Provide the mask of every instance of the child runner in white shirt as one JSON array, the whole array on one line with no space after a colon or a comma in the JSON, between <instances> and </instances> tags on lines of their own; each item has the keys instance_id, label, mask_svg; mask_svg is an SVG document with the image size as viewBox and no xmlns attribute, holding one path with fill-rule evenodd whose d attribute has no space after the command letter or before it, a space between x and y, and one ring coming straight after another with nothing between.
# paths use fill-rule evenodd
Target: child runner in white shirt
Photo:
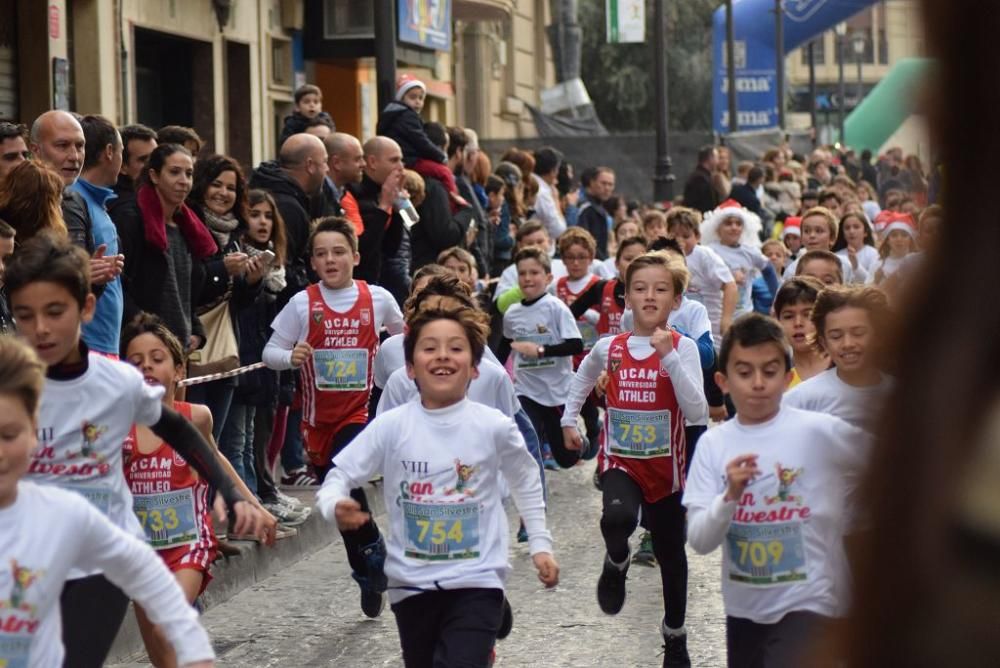
<instances>
[{"instance_id":1,"label":"child runner in white shirt","mask_svg":"<svg viewBox=\"0 0 1000 668\"><path fill-rule=\"evenodd\" d=\"M499 473L505 478L528 531L530 551L541 581L549 588L558 583L558 567L552 556L551 537L545 526L545 509L537 465L528 453L514 422L495 410L467 400L466 389L476 374L488 332L486 315L453 298L433 296L423 301L410 323L405 345L408 373L420 389L420 399L378 416L355 441L334 458L334 465L317 497L322 514L346 532L370 520L368 515L348 492L378 472L385 476L384 493L391 529L385 569L406 667L438 665L487 666L502 617L504 583L509 572L506 522L498 486Z\"/></svg>"},{"instance_id":2,"label":"child runner in white shirt","mask_svg":"<svg viewBox=\"0 0 1000 668\"><path fill-rule=\"evenodd\" d=\"M816 250L831 251L837 239L838 229L838 223L835 215L828 209L819 205L804 212L801 219L802 245L803 253L787 267L782 279L786 280L798 274L797 266L806 252ZM868 276L863 266L859 263L857 269L853 268L849 259L834 255L840 264L844 283L864 283Z\"/></svg>"},{"instance_id":3,"label":"child runner in white shirt","mask_svg":"<svg viewBox=\"0 0 1000 668\"><path fill-rule=\"evenodd\" d=\"M707 216L701 226L701 236L705 244L720 256L732 272L739 289L739 293L734 312L734 318L753 310L752 292L754 279L759 273L763 276L772 294L776 293L779 280L766 256L760 250L761 243L758 235L761 228L760 219L734 200L727 200Z\"/></svg>"},{"instance_id":4,"label":"child runner in white shirt","mask_svg":"<svg viewBox=\"0 0 1000 668\"><path fill-rule=\"evenodd\" d=\"M535 247L519 251L515 258L520 289L525 298L508 309L503 318L503 340L499 357L502 362L513 351L514 356L515 390L540 439L547 439L553 455L559 465L566 469L576 464L580 456L580 451L567 449L563 441L563 432L559 422L573 376L572 356L583 351L583 341L569 307L545 290L551 281L551 267L548 256Z\"/></svg>"},{"instance_id":5,"label":"child runner in white shirt","mask_svg":"<svg viewBox=\"0 0 1000 668\"><path fill-rule=\"evenodd\" d=\"M884 230L884 240L878 254L878 260L869 276L868 282L879 286L900 269L908 255L917 251L916 239L917 231L910 215L893 213Z\"/></svg>"},{"instance_id":6,"label":"child runner in white shirt","mask_svg":"<svg viewBox=\"0 0 1000 668\"><path fill-rule=\"evenodd\" d=\"M77 493L21 479L30 467L32 452L39 446L37 413L44 382L44 367L34 352L12 337L0 337L0 462L0 665L23 668L44 668L83 665L66 656L60 636L61 619L58 599L71 570L106 570L109 580L145 607L176 650L178 665L203 668L214 665L214 654L208 637L171 574L151 549L140 540L117 527L89 503L82 503Z\"/></svg>"},{"instance_id":7,"label":"child runner in white shirt","mask_svg":"<svg viewBox=\"0 0 1000 668\"><path fill-rule=\"evenodd\" d=\"M217 453L184 417L161 404L162 388L151 388L131 365L89 352L81 340L81 326L93 317L96 299L90 290L89 259L81 249L43 233L23 244L6 268L5 282L19 334L33 347L49 368L39 410L38 447L34 450L26 478L32 482L64 488L83 496L115 525L137 538L144 535L133 511L133 501L123 471L122 446L133 424L143 424L175 447L176 451L219 491L236 520L234 529L239 533L260 534L264 517L244 499L219 464ZM73 570L61 596L63 642L69 666L102 666L127 610L128 598L108 576L92 570Z\"/></svg>"},{"instance_id":8,"label":"child runner in white shirt","mask_svg":"<svg viewBox=\"0 0 1000 668\"><path fill-rule=\"evenodd\" d=\"M848 498L862 474L870 444L866 433L832 416L781 406L782 395L790 379L791 363L781 326L772 319L751 313L736 321L725 337L720 353L718 383L734 399L737 417L703 435L687 480L683 502L687 509L687 540L694 550L705 555L722 546L722 591L726 614L727 664L730 668L761 668L811 665L802 658L828 619L842 614L844 605L839 596L847 576L843 542L849 513Z\"/></svg>"},{"instance_id":9,"label":"child runner in white shirt","mask_svg":"<svg viewBox=\"0 0 1000 668\"><path fill-rule=\"evenodd\" d=\"M263 352L263 361L274 370L301 368L303 394L302 427L306 450L320 481L328 473L332 458L358 435L367 423L372 384L373 363L379 344L379 332L384 324L390 334L402 333L402 315L392 295L383 288L353 279L353 270L359 263L358 242L353 224L344 218L328 217L317 222L307 245L312 267L321 280L295 295L272 322L273 333ZM385 557L384 542L374 521L370 520L343 534L344 546L361 591L361 606L365 615L374 618L381 614L384 604L385 578L381 568ZM359 485L351 494L367 513L367 502L364 491Z\"/></svg>"},{"instance_id":10,"label":"child runner in white shirt","mask_svg":"<svg viewBox=\"0 0 1000 668\"><path fill-rule=\"evenodd\" d=\"M853 270L859 265L870 277L879 258L872 227L868 220L862 212L852 210L841 217L836 241L832 249L840 257L848 260Z\"/></svg>"},{"instance_id":11,"label":"child runner in white shirt","mask_svg":"<svg viewBox=\"0 0 1000 668\"><path fill-rule=\"evenodd\" d=\"M871 286L831 286L822 291L817 298L812 310L811 318L816 330L816 344L828 355L833 367L800 384L786 394L784 402L788 406L832 415L874 434L881 405L893 386L892 378L879 370L879 348L884 342L888 329L885 323L889 313L888 299L884 293Z\"/></svg>"},{"instance_id":12,"label":"child runner in white shirt","mask_svg":"<svg viewBox=\"0 0 1000 668\"><path fill-rule=\"evenodd\" d=\"M679 306L688 276L685 266L661 253L650 253L633 260L626 273L626 301L635 314L635 332L602 339L582 363L573 381L562 422L566 443L578 450L583 444L575 423L581 406L603 372L608 374L603 442L599 464L603 502L601 529L607 551L597 587L598 604L606 614L618 614L625 602L625 581L630 562L628 540L641 520L652 536L653 550L660 567L665 615L660 626L665 644L664 666L691 666L686 647L685 615L687 590L687 563L684 547L684 514L680 501L684 482L685 416L697 419L707 412L697 347L692 340L664 327L669 312Z\"/></svg>"},{"instance_id":13,"label":"child runner in white shirt","mask_svg":"<svg viewBox=\"0 0 1000 668\"><path fill-rule=\"evenodd\" d=\"M816 299L825 287L821 281L811 276L797 276L782 284L774 300L773 309L791 347L793 359L792 378L787 389L790 389L828 369L830 365L829 357L817 345L815 338L815 327L812 322L811 315Z\"/></svg>"}]
</instances>

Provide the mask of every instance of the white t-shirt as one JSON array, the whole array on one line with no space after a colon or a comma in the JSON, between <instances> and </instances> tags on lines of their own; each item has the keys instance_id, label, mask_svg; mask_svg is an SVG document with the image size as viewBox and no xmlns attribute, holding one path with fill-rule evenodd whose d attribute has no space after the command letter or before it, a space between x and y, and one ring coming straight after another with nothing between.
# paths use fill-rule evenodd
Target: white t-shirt
<instances>
[{"instance_id":1,"label":"white t-shirt","mask_svg":"<svg viewBox=\"0 0 1000 668\"><path fill-rule=\"evenodd\" d=\"M688 542L695 551L705 555L722 545L722 590L726 614L761 624L773 624L791 611L811 611L828 617L844 614L844 583L849 576L842 541L851 514L848 501L862 474L870 447L870 435L831 416L782 407L777 416L765 424L747 426L736 418L704 433L699 442L687 480L683 501L688 510ZM739 502L725 502L727 464L737 456L756 453L761 475L749 484Z\"/></svg>"},{"instance_id":2,"label":"white t-shirt","mask_svg":"<svg viewBox=\"0 0 1000 668\"><path fill-rule=\"evenodd\" d=\"M294 295L285 307L280 311L271 324L273 332L263 351L262 359L269 368L277 370L286 370L291 368L291 352L297 343L305 340L309 332L309 299L307 290L302 290ZM390 335L403 333L403 316L395 300L390 293L380 286L368 285L373 303L374 317L374 327L377 334L384 325ZM358 299L359 291L356 283L352 281L351 287L333 290L320 283L320 292L328 308L339 313L350 311Z\"/></svg>"},{"instance_id":3,"label":"white t-shirt","mask_svg":"<svg viewBox=\"0 0 1000 668\"><path fill-rule=\"evenodd\" d=\"M144 538L144 533L133 511L133 499L124 475L122 460L122 444L129 435L133 424L152 426L161 419L164 388L147 385L139 371L132 365L91 353L88 358L88 368L81 376L70 380L46 379L40 403L38 426L38 445L34 451L25 480L44 485L52 485L77 492L85 497L115 525L132 535ZM73 579L88 575L74 571Z\"/></svg>"},{"instance_id":4,"label":"white t-shirt","mask_svg":"<svg viewBox=\"0 0 1000 668\"><path fill-rule=\"evenodd\" d=\"M660 360L661 376L664 370L669 375L679 406L687 422L695 422L707 417L707 404L705 399L699 354L695 343L687 337L681 337L676 348ZM581 363L573 380L561 421L563 426L576 426L576 419L585 401L602 373L607 370L610 346L615 337L606 337L599 340ZM642 361L657 353L650 343L650 338L631 335L627 342L630 355L638 361Z\"/></svg>"},{"instance_id":5,"label":"white t-shirt","mask_svg":"<svg viewBox=\"0 0 1000 668\"><path fill-rule=\"evenodd\" d=\"M566 221L558 203L558 195L555 189L536 174L531 174L538 186L538 190L534 205L535 216L545 227L551 239L556 240L566 229Z\"/></svg>"},{"instance_id":6,"label":"white t-shirt","mask_svg":"<svg viewBox=\"0 0 1000 668\"><path fill-rule=\"evenodd\" d=\"M317 504L325 519L334 521L336 502L350 498L350 491L380 472L385 478L383 493L389 516L385 570L389 583L389 598L393 604L418 592L402 587L413 587L428 591L465 588L503 588L511 568L508 562L508 522L501 503L499 474L503 474L528 533L530 553L552 552L552 538L545 525L545 507L538 465L529 453L514 421L497 411L467 399L437 411L425 409L420 401L412 401L376 417L356 439L334 458L334 465L317 496Z\"/></svg>"},{"instance_id":7,"label":"white t-shirt","mask_svg":"<svg viewBox=\"0 0 1000 668\"><path fill-rule=\"evenodd\" d=\"M721 322L723 302L722 289L725 284L735 282L732 273L722 258L710 248L698 244L686 258L690 276L689 286L684 296L701 303L706 307L711 324L713 339L717 349L721 344Z\"/></svg>"},{"instance_id":8,"label":"white t-shirt","mask_svg":"<svg viewBox=\"0 0 1000 668\"><path fill-rule=\"evenodd\" d=\"M616 257L609 257L602 262L602 265L604 273L604 278L610 279L611 278L617 278L619 273L616 264Z\"/></svg>"},{"instance_id":9,"label":"white t-shirt","mask_svg":"<svg viewBox=\"0 0 1000 668\"><path fill-rule=\"evenodd\" d=\"M874 247L866 244L857 252L858 265L864 270L866 274L870 276L874 271L873 267L880 261L878 250ZM849 262L849 254L848 249L844 248L836 253L841 258Z\"/></svg>"},{"instance_id":10,"label":"white t-shirt","mask_svg":"<svg viewBox=\"0 0 1000 668\"><path fill-rule=\"evenodd\" d=\"M783 398L783 405L810 411L832 415L873 434L877 427L879 414L886 397L893 387L894 383L893 377L883 374L881 381L876 385L868 387L855 387L847 384L838 376L836 368L831 368L799 384L787 392Z\"/></svg>"},{"instance_id":11,"label":"white t-shirt","mask_svg":"<svg viewBox=\"0 0 1000 668\"><path fill-rule=\"evenodd\" d=\"M16 500L10 507L0 509L0 621L0 658L10 667L45 668L62 665L64 658L60 609L60 595L71 571L103 571L108 579L143 607L153 622L161 629L176 651L179 665L215 659L209 638L173 576L158 555L142 541L115 526L89 504L80 502L79 497L71 492L22 480L18 483ZM97 394L87 394L87 399L97 399Z\"/></svg>"},{"instance_id":12,"label":"white t-shirt","mask_svg":"<svg viewBox=\"0 0 1000 668\"><path fill-rule=\"evenodd\" d=\"M738 272L743 274L743 281L737 280L738 296L734 314L734 318L753 310L752 293L752 286L755 278L768 264L767 258L757 249L743 243L734 247L715 242L708 246L722 258L735 278Z\"/></svg>"},{"instance_id":13,"label":"white t-shirt","mask_svg":"<svg viewBox=\"0 0 1000 668\"><path fill-rule=\"evenodd\" d=\"M497 361L488 359L485 355L478 367L479 376L471 381L467 394L469 399L498 410L509 417L513 417L521 408L516 396L513 384L505 369ZM409 378L405 368L399 368L390 375L378 404L376 415L381 414L419 397L419 393L415 381Z\"/></svg>"},{"instance_id":14,"label":"white t-shirt","mask_svg":"<svg viewBox=\"0 0 1000 668\"><path fill-rule=\"evenodd\" d=\"M503 336L513 341L528 341L540 346L547 346L582 337L570 310L562 301L549 294L545 294L529 306L519 302L509 308L503 318ZM531 359L512 351L514 357L515 391L520 396L525 396L545 406L559 406L563 404L568 393L573 375L572 355Z\"/></svg>"},{"instance_id":15,"label":"white t-shirt","mask_svg":"<svg viewBox=\"0 0 1000 668\"><path fill-rule=\"evenodd\" d=\"M875 284L876 274L880 269L883 275L882 278L883 281L894 274L906 265L906 260L911 254L900 258L888 256L884 259L879 258L866 280L867 284Z\"/></svg>"}]
</instances>

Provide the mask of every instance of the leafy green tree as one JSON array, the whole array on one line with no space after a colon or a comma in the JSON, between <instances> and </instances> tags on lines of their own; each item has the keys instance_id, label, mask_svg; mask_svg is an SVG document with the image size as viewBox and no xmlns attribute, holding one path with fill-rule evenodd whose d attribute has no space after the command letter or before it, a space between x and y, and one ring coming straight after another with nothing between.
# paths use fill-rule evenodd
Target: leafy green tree
<instances>
[{"instance_id":1,"label":"leafy green tree","mask_svg":"<svg viewBox=\"0 0 1000 668\"><path fill-rule=\"evenodd\" d=\"M655 126L654 7L654 0L646 0L646 42L641 44L608 44L606 40L605 0L580 0L578 21L582 30L582 51L581 74L601 120L611 132L622 132L652 130ZM671 127L681 130L702 130L711 128L712 100L712 14L721 5L720 0L666 0L669 31L667 36L668 88Z\"/></svg>"}]
</instances>

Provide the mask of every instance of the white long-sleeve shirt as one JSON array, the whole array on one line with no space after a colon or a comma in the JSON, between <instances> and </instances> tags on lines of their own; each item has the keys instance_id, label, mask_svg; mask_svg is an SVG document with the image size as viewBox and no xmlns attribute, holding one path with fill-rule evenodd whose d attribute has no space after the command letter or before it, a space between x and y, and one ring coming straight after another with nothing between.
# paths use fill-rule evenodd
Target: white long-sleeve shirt
<instances>
[{"instance_id":1,"label":"white long-sleeve shirt","mask_svg":"<svg viewBox=\"0 0 1000 668\"><path fill-rule=\"evenodd\" d=\"M287 370L292 368L291 359L292 351L296 344L305 340L309 333L309 299L307 290L302 290L293 296L271 324L273 332L262 353L262 361L270 368L276 370ZM403 317L395 300L389 292L379 286L369 285L374 312L373 323L376 333L384 326L391 335L403 333ZM350 287L333 290L320 283L320 292L326 304L331 310L342 313L349 311L358 299L359 289L354 281Z\"/></svg>"},{"instance_id":2,"label":"white long-sleeve shirt","mask_svg":"<svg viewBox=\"0 0 1000 668\"><path fill-rule=\"evenodd\" d=\"M389 598L394 603L423 590L470 588L502 588L509 573L507 524L498 484L499 472L504 475L527 531L531 555L552 551L552 540L545 523L545 506L538 468L513 420L485 406L466 399L446 408L430 410L415 400L380 415L334 459L334 465L317 496L317 506L327 521L334 521L337 502L349 499L349 492L380 472L386 477L383 492L390 523L385 570L389 583Z\"/></svg>"},{"instance_id":3,"label":"white long-sleeve shirt","mask_svg":"<svg viewBox=\"0 0 1000 668\"><path fill-rule=\"evenodd\" d=\"M848 574L842 539L851 519L850 498L866 465L871 436L833 416L783 407L771 421L757 425L742 425L737 418L706 432L700 439L686 483L683 502L687 509L687 541L696 552L705 555L722 545L722 590L726 614L764 624L777 623L787 612L807 610L829 617L844 614ZM739 501L726 502L726 465L737 456L755 453L761 474L748 485Z\"/></svg>"},{"instance_id":4,"label":"white long-sleeve shirt","mask_svg":"<svg viewBox=\"0 0 1000 668\"><path fill-rule=\"evenodd\" d=\"M164 633L176 652L179 665L214 659L214 654L209 638L173 576L160 558L148 545L114 525L92 505L84 502L75 493L22 480L18 483L17 498L11 506L0 509L0 662L4 665L49 668L62 665L64 656L60 610L60 595L71 569L86 571L102 570L107 578L143 607L151 619Z\"/></svg>"},{"instance_id":5,"label":"white long-sleeve shirt","mask_svg":"<svg viewBox=\"0 0 1000 668\"><path fill-rule=\"evenodd\" d=\"M693 425L707 417L707 404L704 393L703 380L697 346L692 340L682 336L677 347L661 359L661 368L666 370L670 377L678 403L687 421ZM607 369L608 353L614 337L607 337L600 340L581 363L573 378L561 421L562 426L576 426L576 419L584 402L602 373ZM628 338L628 352L637 360L644 360L657 353L650 343L650 338L633 335Z\"/></svg>"},{"instance_id":6,"label":"white long-sleeve shirt","mask_svg":"<svg viewBox=\"0 0 1000 668\"><path fill-rule=\"evenodd\" d=\"M508 417L512 417L522 408L514 390L514 386L504 367L497 362L489 360L485 354L478 367L479 376L471 381L467 393L468 399L496 409ZM392 409L419 398L419 391L414 380L410 379L405 368L399 368L391 374L385 385L376 410L376 415L380 415Z\"/></svg>"},{"instance_id":7,"label":"white long-sleeve shirt","mask_svg":"<svg viewBox=\"0 0 1000 668\"><path fill-rule=\"evenodd\" d=\"M545 227L551 239L556 240L566 229L566 222L558 203L558 197L555 189L536 174L532 174L532 178L537 182L538 190L534 206L535 216Z\"/></svg>"}]
</instances>

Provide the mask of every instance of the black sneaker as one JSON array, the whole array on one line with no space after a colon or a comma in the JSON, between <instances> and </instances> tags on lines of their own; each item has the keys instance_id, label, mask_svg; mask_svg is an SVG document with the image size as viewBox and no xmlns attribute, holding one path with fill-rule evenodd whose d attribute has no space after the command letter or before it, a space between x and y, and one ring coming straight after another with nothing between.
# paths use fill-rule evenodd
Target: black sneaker
<instances>
[{"instance_id":1,"label":"black sneaker","mask_svg":"<svg viewBox=\"0 0 1000 668\"><path fill-rule=\"evenodd\" d=\"M625 567L621 569L610 561L610 557L606 555L601 575L597 584L597 597L600 608L605 614L616 615L623 607L626 595L626 588L625 584L629 561L627 557Z\"/></svg>"},{"instance_id":2,"label":"black sneaker","mask_svg":"<svg viewBox=\"0 0 1000 668\"><path fill-rule=\"evenodd\" d=\"M601 477L601 473L599 467L595 469L593 476L593 485L598 491L602 491Z\"/></svg>"},{"instance_id":3,"label":"black sneaker","mask_svg":"<svg viewBox=\"0 0 1000 668\"><path fill-rule=\"evenodd\" d=\"M664 635L664 651L663 668L691 668L691 664L687 648L686 641L687 637L685 633L680 635Z\"/></svg>"},{"instance_id":4,"label":"black sneaker","mask_svg":"<svg viewBox=\"0 0 1000 668\"><path fill-rule=\"evenodd\" d=\"M512 609L507 598L504 597L501 623L497 633L497 639L502 640L509 636L512 629L513 620Z\"/></svg>"},{"instance_id":5,"label":"black sneaker","mask_svg":"<svg viewBox=\"0 0 1000 668\"><path fill-rule=\"evenodd\" d=\"M358 582L361 592L361 606L364 614L370 618L377 618L383 610L385 605L385 592L387 588L387 579L384 572L384 564L386 556L385 540L381 537L375 542L359 549L366 565L366 575L362 576L352 571L352 577Z\"/></svg>"}]
</instances>

